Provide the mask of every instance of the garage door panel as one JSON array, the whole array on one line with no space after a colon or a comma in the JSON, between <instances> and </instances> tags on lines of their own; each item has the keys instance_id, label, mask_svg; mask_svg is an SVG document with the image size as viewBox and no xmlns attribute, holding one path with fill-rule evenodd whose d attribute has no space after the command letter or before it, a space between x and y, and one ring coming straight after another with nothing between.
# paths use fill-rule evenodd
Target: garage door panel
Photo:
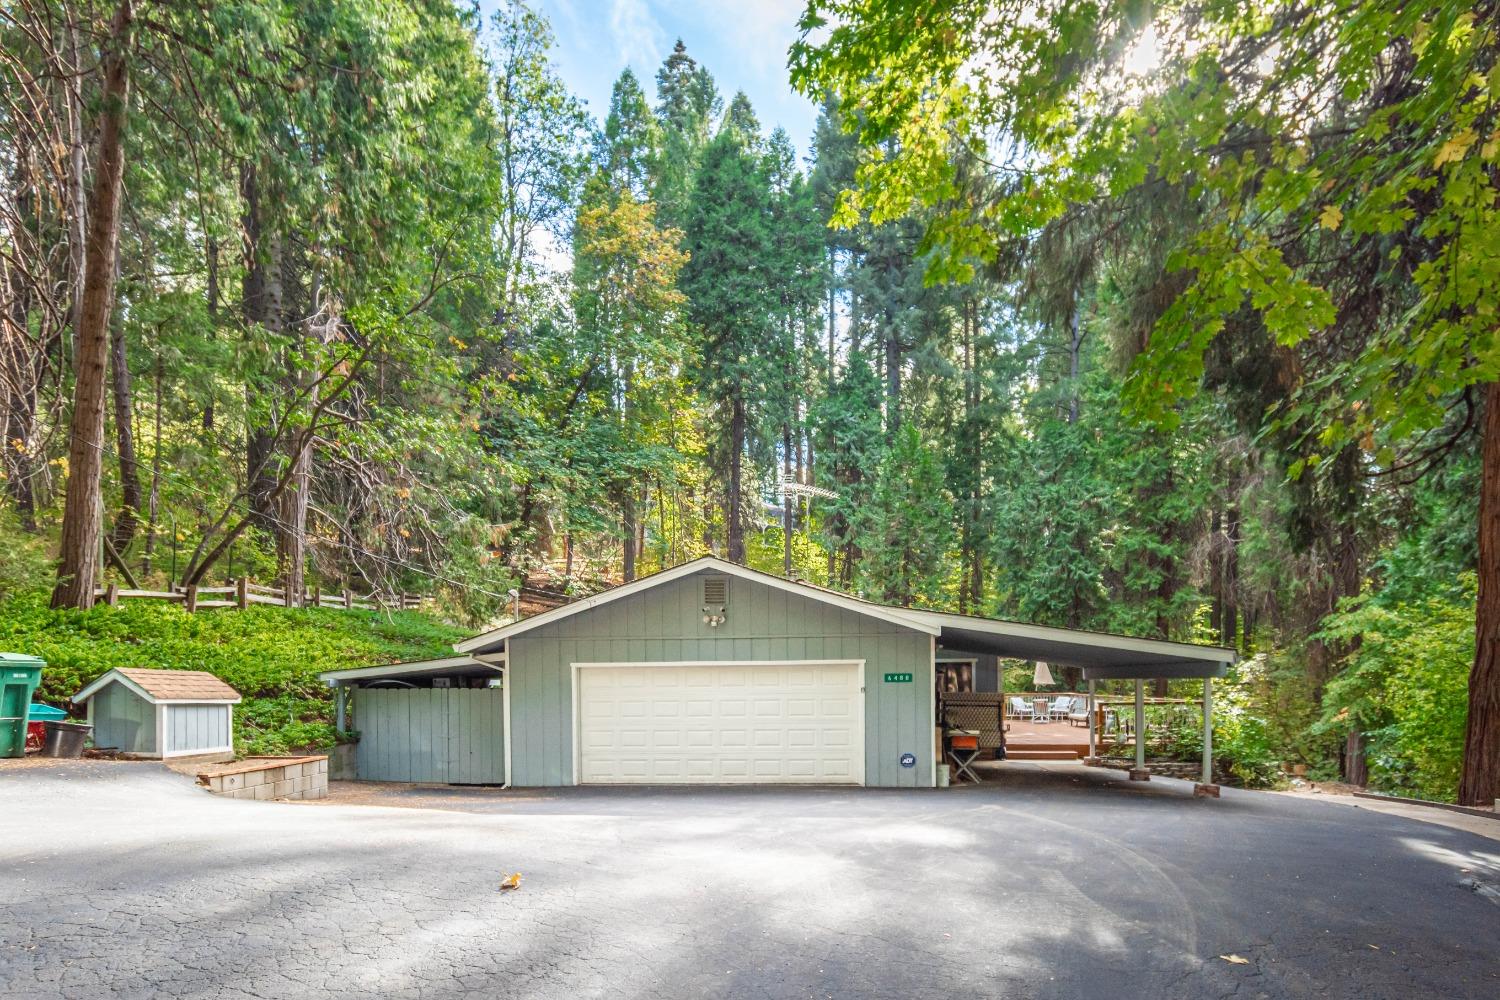
<instances>
[{"instance_id":1,"label":"garage door panel","mask_svg":"<svg viewBox=\"0 0 1500 1000\"><path fill-rule=\"evenodd\" d=\"M578 672L579 780L586 783L739 783L823 782L858 783L862 780L863 748L859 732L860 671L857 665L765 664L725 667L697 664L581 668Z\"/></svg>"}]
</instances>

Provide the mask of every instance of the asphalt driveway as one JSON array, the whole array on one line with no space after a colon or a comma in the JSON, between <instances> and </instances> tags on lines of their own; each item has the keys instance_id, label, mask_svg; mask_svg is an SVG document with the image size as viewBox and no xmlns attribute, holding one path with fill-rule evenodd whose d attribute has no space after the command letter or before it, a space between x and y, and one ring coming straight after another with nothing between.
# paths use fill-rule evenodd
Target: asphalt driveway
<instances>
[{"instance_id":1,"label":"asphalt driveway","mask_svg":"<svg viewBox=\"0 0 1500 1000\"><path fill-rule=\"evenodd\" d=\"M1113 773L1014 766L994 785L945 791L730 790L400 791L375 796L399 807L219 800L154 764L75 763L0 771L0 997L176 997L882 997L1195 998L1216 997L1481 998L1500 996L1500 845L1471 834L1321 802L1226 790L1221 801L1193 801L1175 781L1130 786ZM520 890L500 892L501 876L522 871Z\"/></svg>"}]
</instances>

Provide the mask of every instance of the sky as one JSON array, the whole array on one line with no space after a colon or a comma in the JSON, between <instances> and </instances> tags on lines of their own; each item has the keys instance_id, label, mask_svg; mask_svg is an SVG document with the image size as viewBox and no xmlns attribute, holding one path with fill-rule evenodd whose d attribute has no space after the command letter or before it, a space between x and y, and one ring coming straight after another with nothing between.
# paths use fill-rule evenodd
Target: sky
<instances>
[{"instance_id":1,"label":"sky","mask_svg":"<svg viewBox=\"0 0 1500 1000\"><path fill-rule=\"evenodd\" d=\"M788 48L796 38L803 0L533 0L533 7L548 18L558 41L553 56L561 76L601 122L607 112L613 82L627 64L633 69L653 103L656 71L679 36L685 42L688 53L711 72L726 103L738 89L746 92L766 133L778 124L787 130L801 157L807 156L816 119L816 107L791 89L786 64Z\"/></svg>"}]
</instances>

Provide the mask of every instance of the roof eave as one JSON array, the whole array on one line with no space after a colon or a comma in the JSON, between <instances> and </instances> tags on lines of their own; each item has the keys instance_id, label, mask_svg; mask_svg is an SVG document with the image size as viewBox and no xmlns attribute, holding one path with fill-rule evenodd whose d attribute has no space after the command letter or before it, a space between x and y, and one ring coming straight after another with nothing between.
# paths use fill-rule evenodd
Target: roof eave
<instances>
[{"instance_id":1,"label":"roof eave","mask_svg":"<svg viewBox=\"0 0 1500 1000\"><path fill-rule=\"evenodd\" d=\"M941 627L921 620L913 614L900 609L892 609L782 578L710 556L704 556L566 605L512 623L454 644L455 652L473 654L525 632L686 577L707 569L785 590L792 593L933 636L940 635Z\"/></svg>"}]
</instances>

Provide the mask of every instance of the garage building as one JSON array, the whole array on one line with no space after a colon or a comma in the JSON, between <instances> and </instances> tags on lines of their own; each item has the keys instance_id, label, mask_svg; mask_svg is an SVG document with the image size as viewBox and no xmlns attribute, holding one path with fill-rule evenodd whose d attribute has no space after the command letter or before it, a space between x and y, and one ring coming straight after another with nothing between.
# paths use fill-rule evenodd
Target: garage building
<instances>
[{"instance_id":1,"label":"garage building","mask_svg":"<svg viewBox=\"0 0 1500 1000\"><path fill-rule=\"evenodd\" d=\"M456 643L454 658L325 673L323 679L338 689L341 715L353 694L353 725L360 733L359 778L548 786L583 784L794 783L928 788L936 783L936 670L956 656L1037 658L1084 667L1086 677L1219 676L1234 658L1233 650L1066 630L884 606L708 556Z\"/></svg>"}]
</instances>

